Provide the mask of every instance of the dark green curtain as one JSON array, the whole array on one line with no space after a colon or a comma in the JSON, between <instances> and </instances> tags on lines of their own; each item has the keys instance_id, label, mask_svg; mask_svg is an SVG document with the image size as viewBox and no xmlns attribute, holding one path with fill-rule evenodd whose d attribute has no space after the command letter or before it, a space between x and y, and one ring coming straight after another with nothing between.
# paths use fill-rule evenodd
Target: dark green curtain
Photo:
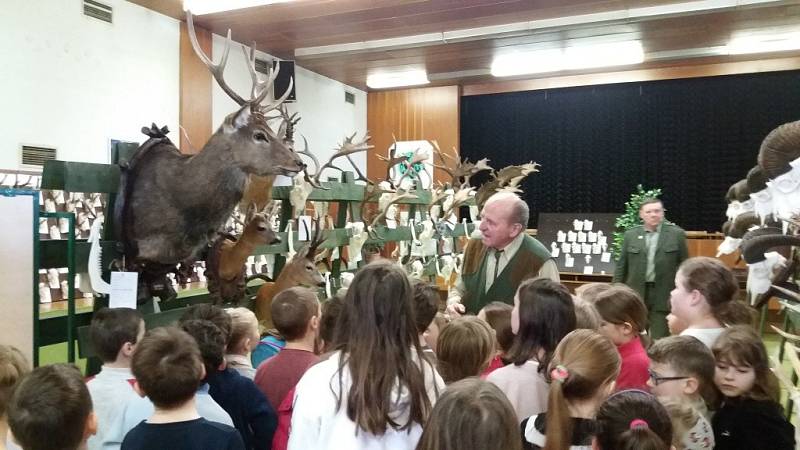
<instances>
[{"instance_id":1,"label":"dark green curtain","mask_svg":"<svg viewBox=\"0 0 800 450\"><path fill-rule=\"evenodd\" d=\"M523 185L524 195L532 209L531 226L536 227L539 212L620 212L637 184L662 188L668 219L688 230L718 231L725 219L724 195L730 185L743 177L754 164L761 141L774 128L783 123L800 119L800 70L769 73L607 85L463 97L461 104L461 154L473 161L487 156L496 169L533 160L541 164L541 172L530 176ZM477 184L487 177L476 177Z\"/></svg>"}]
</instances>

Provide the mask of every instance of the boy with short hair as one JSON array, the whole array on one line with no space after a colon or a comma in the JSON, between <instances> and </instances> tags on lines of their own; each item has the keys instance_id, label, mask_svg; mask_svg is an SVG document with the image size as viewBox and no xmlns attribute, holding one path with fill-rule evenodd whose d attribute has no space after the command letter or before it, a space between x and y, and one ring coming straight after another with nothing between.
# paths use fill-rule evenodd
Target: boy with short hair
<instances>
[{"instance_id":1,"label":"boy with short hair","mask_svg":"<svg viewBox=\"0 0 800 450\"><path fill-rule=\"evenodd\" d=\"M25 450L72 450L85 449L87 439L97 431L97 419L92 410L92 400L79 370L74 365L60 364L38 367L20 381L8 405L8 422L15 441Z\"/></svg>"},{"instance_id":2,"label":"boy with short hair","mask_svg":"<svg viewBox=\"0 0 800 450\"><path fill-rule=\"evenodd\" d=\"M423 354L434 367L437 363L435 349L430 347L425 340L425 334L431 326L438 311L439 295L438 288L434 285L420 281L415 281L412 286L413 292L413 300L412 304L414 311L416 325L420 344L422 348Z\"/></svg>"},{"instance_id":3,"label":"boy with short hair","mask_svg":"<svg viewBox=\"0 0 800 450\"><path fill-rule=\"evenodd\" d=\"M315 293L308 288L300 287L293 287L280 292L274 297L271 307L273 322L276 328L286 339L286 346L280 353L260 365L256 371L255 383L266 396L273 408L277 410L289 391L293 389L307 369L319 360L315 352L319 334L321 309Z\"/></svg>"},{"instance_id":4,"label":"boy with short hair","mask_svg":"<svg viewBox=\"0 0 800 450\"><path fill-rule=\"evenodd\" d=\"M712 430L708 420L709 414L706 402L713 403L715 394L714 387L715 360L711 351L704 343L690 335L665 337L652 344L647 353L650 360L648 385L655 396L662 398L670 398L692 407L700 413L700 419L683 439L696 439L705 434L701 430ZM696 448L701 442L689 444L689 448ZM709 437L713 442L713 433Z\"/></svg>"},{"instance_id":5,"label":"boy with short hair","mask_svg":"<svg viewBox=\"0 0 800 450\"><path fill-rule=\"evenodd\" d=\"M122 450L157 449L173 450L218 449L241 450L245 449L241 436L233 427L201 418L195 405L195 393L206 372L195 340L185 332L175 327L162 327L150 331L140 343L132 361L132 371L136 378L135 389L149 398L155 406L155 411L149 419L133 428L125 437L121 445Z\"/></svg>"},{"instance_id":6,"label":"boy with short hair","mask_svg":"<svg viewBox=\"0 0 800 450\"><path fill-rule=\"evenodd\" d=\"M147 405L147 400L141 400L133 388L134 377L131 371L131 360L137 344L144 336L145 326L142 316L137 310L129 308L102 308L94 313L89 330L90 341L96 354L103 362L100 373L88 380L87 384L98 420L98 432L88 440L89 450L118 449L125 435L134 424L125 425L125 414L131 404L142 402Z\"/></svg>"},{"instance_id":7,"label":"boy with short hair","mask_svg":"<svg viewBox=\"0 0 800 450\"><path fill-rule=\"evenodd\" d=\"M265 397L252 380L242 376L235 370L225 365L224 352L231 337L231 318L222 308L208 304L191 306L178 322L181 327L188 322L193 320L208 321L222 331L222 339L207 339L194 336L204 342L198 342L204 356L215 355L206 362L208 370L207 379L209 387L209 394L230 416L234 425L241 435L247 449L270 449L277 424L277 415Z\"/></svg>"}]
</instances>

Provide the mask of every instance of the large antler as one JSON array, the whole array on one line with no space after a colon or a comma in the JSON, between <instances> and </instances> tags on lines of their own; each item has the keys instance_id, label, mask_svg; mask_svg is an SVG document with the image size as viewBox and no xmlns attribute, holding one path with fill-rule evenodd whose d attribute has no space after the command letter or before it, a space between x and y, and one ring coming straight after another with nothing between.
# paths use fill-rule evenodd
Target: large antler
<instances>
[{"instance_id":1,"label":"large antler","mask_svg":"<svg viewBox=\"0 0 800 450\"><path fill-rule=\"evenodd\" d=\"M350 157L350 155L373 148L374 146L367 143L370 138L368 132L361 141L355 142L353 141L357 133L354 134L344 139L334 153L325 164L322 165L309 181L316 186L320 186L320 177L324 170L327 168L343 171L343 170L333 165L334 160L341 157L346 157L353 167L360 179L364 180L369 184L373 184L363 174L354 163Z\"/></svg>"},{"instance_id":2,"label":"large antler","mask_svg":"<svg viewBox=\"0 0 800 450\"><path fill-rule=\"evenodd\" d=\"M403 200L410 199L414 199L418 198L417 195L413 194L400 190L396 192L392 193L390 198L383 204L381 209L376 217L374 217L369 227L375 227L379 222L381 220L386 218L386 215L391 205L395 204Z\"/></svg>"},{"instance_id":3,"label":"large antler","mask_svg":"<svg viewBox=\"0 0 800 450\"><path fill-rule=\"evenodd\" d=\"M187 20L187 24L190 40L194 50L197 55L208 68L223 91L227 94L238 104L242 106L247 102L240 96L225 82L223 73L226 65L230 50L231 36L231 29L228 30L226 41L220 63L216 64L203 52L198 42L195 31L191 12L188 9L186 13Z\"/></svg>"}]
</instances>

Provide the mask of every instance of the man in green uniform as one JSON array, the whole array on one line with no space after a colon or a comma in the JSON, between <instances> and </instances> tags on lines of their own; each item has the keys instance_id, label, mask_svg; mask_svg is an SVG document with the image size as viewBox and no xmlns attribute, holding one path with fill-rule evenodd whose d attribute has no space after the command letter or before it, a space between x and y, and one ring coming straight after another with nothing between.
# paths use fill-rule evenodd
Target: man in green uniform
<instances>
[{"instance_id":1,"label":"man in green uniform","mask_svg":"<svg viewBox=\"0 0 800 450\"><path fill-rule=\"evenodd\" d=\"M456 316L464 313L475 314L485 305L493 301L500 301L512 304L518 285L526 279L539 276L559 281L558 269L549 252L540 242L525 233L529 216L529 209L526 203L513 193L501 192L494 195L487 200L481 212L480 239L471 239L466 246L461 274L448 296L448 313Z\"/></svg>"},{"instance_id":2,"label":"man in green uniform","mask_svg":"<svg viewBox=\"0 0 800 450\"><path fill-rule=\"evenodd\" d=\"M649 332L654 340L669 335L666 318L670 311L669 294L674 288L675 275L681 262L688 258L688 251L685 230L664 220L664 204L658 199L652 198L643 200L638 213L644 224L631 228L625 232L621 253L617 262L614 277L614 282L622 282L637 291L644 300L649 312Z\"/></svg>"}]
</instances>

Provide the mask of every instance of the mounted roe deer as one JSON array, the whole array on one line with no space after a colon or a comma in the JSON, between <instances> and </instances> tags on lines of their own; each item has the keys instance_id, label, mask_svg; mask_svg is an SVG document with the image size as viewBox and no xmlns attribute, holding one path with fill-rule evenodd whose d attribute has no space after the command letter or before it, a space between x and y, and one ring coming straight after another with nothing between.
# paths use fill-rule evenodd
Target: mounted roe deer
<instances>
[{"instance_id":1,"label":"mounted roe deer","mask_svg":"<svg viewBox=\"0 0 800 450\"><path fill-rule=\"evenodd\" d=\"M274 328L271 316L271 306L273 298L279 293L286 289L297 286L304 286L314 288L325 286L325 280L317 266L316 256L317 250L324 240L321 236L321 231L318 222L315 233L308 245L299 251L283 268L274 283L268 282L262 285L258 290L255 302L255 313L259 321L268 329Z\"/></svg>"},{"instance_id":2,"label":"mounted roe deer","mask_svg":"<svg viewBox=\"0 0 800 450\"><path fill-rule=\"evenodd\" d=\"M272 216L274 212L272 205L268 205L261 211L257 211L255 204L251 204L246 214L244 230L238 238L231 236L220 236L209 252L206 262L206 270L205 274L208 280L208 289L214 299L214 303L233 302L238 305L245 296L245 272L244 265L257 246L281 242L271 226Z\"/></svg>"},{"instance_id":3,"label":"mounted roe deer","mask_svg":"<svg viewBox=\"0 0 800 450\"><path fill-rule=\"evenodd\" d=\"M245 100L229 87L222 76L230 48L230 31L220 63L215 65L201 50L195 35L191 14L186 13L191 42L197 54L210 70L220 87L240 106L239 110L229 115L198 154L182 155L166 136L167 128L142 129L151 138L140 147L122 171L120 193L115 213L128 269L141 270L139 299L149 297L146 287L157 285L162 289L169 286L165 276L176 264L195 260L210 243L242 197L248 175L291 175L303 170L304 165L300 158L268 125L267 113L279 107L291 90L291 83L285 94L279 99L262 103L267 97L272 98L272 86L279 69L272 70L266 80L260 82L255 71L254 50L250 51L249 68L253 82L250 100ZM168 287L166 294L158 293L168 297L175 294ZM241 47L247 56L246 46Z\"/></svg>"}]
</instances>

